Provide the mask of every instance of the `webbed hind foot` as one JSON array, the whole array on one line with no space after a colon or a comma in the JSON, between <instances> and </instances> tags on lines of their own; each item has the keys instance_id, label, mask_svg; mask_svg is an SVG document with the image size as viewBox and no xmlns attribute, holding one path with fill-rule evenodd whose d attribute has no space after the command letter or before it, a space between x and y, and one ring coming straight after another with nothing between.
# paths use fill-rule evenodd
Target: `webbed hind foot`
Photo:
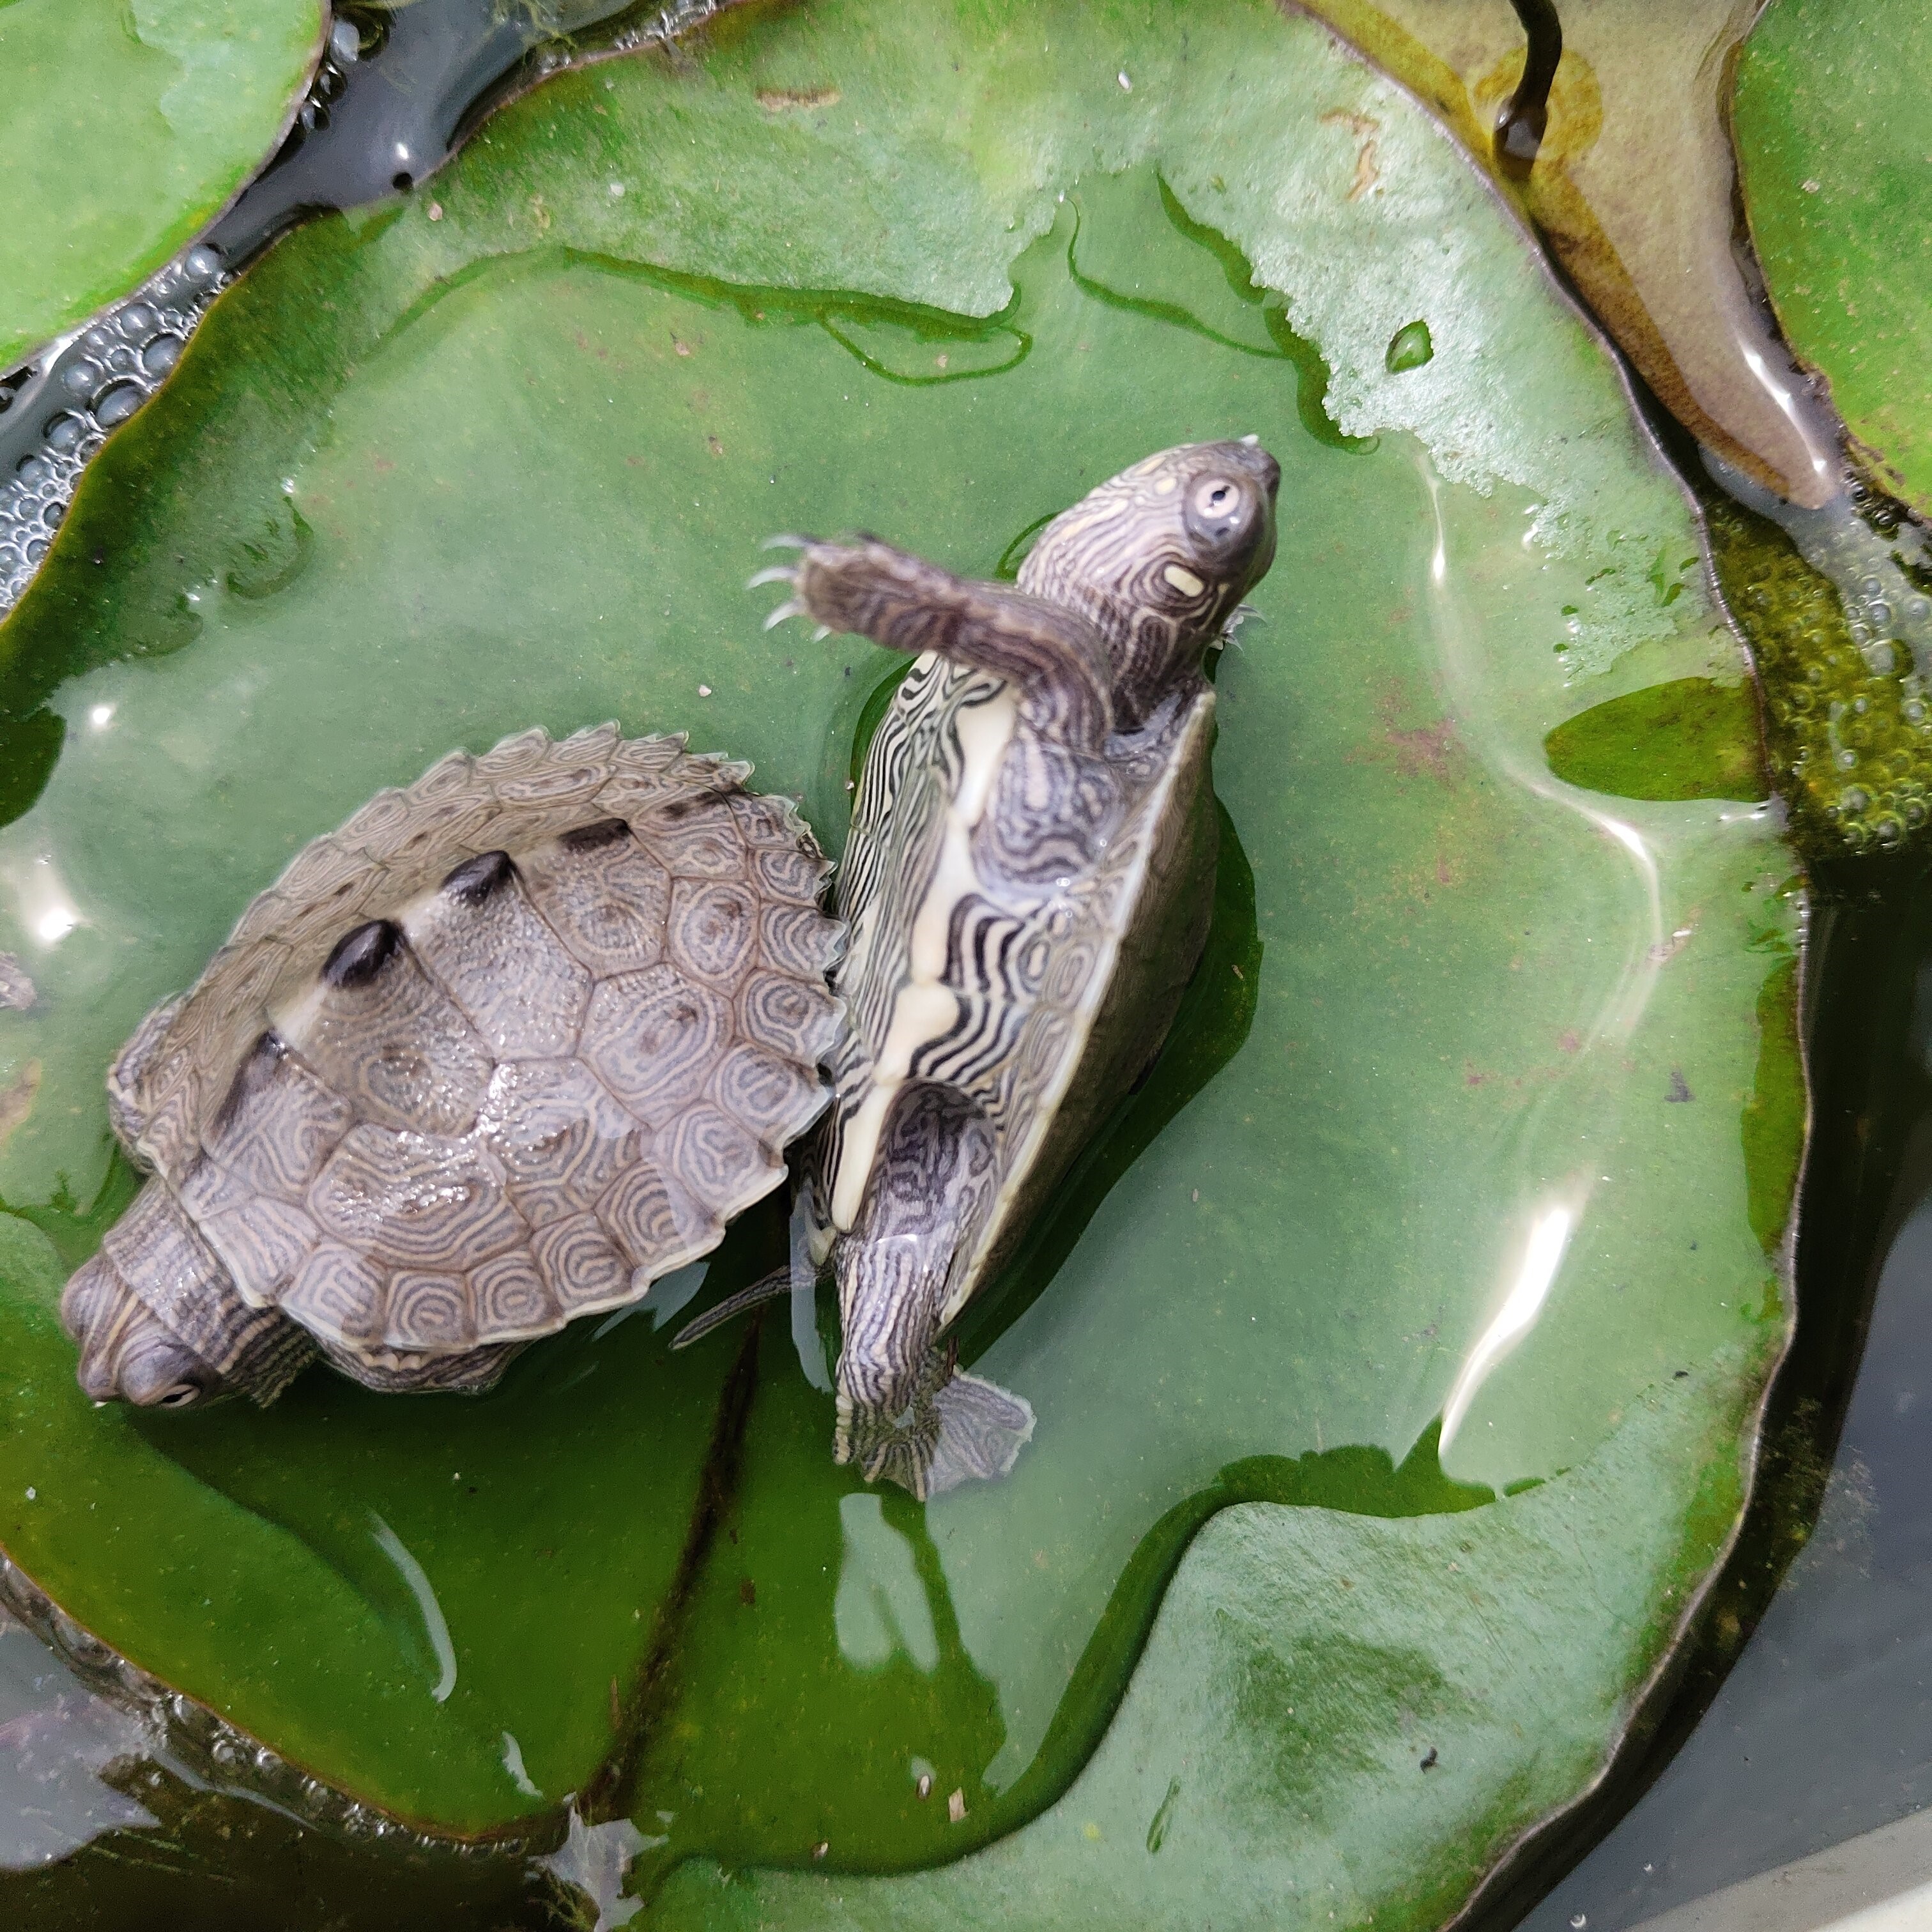
<instances>
[{"instance_id":1,"label":"webbed hind foot","mask_svg":"<svg viewBox=\"0 0 1932 1932\"><path fill-rule=\"evenodd\" d=\"M928 1350L911 1401L896 1415L864 1408L842 1391L835 1446L836 1460L857 1466L868 1482L891 1480L922 1502L945 1493L969 1480L997 1480L1009 1474L1036 1426L1035 1414L1024 1399L984 1378L956 1370L955 1348L950 1344Z\"/></svg>"}]
</instances>

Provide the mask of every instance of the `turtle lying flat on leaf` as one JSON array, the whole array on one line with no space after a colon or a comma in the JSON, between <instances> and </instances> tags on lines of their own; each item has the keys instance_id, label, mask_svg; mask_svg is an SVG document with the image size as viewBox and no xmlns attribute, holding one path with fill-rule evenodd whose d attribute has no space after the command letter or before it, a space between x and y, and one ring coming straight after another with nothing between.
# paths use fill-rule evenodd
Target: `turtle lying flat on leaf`
<instances>
[{"instance_id":1,"label":"turtle lying flat on leaf","mask_svg":"<svg viewBox=\"0 0 1932 1932\"><path fill-rule=\"evenodd\" d=\"M268 1402L318 1349L346 1375L377 1389L484 1388L530 1340L644 1296L653 1280L711 1250L730 1220L784 1178L782 1151L824 1109L820 1065L842 1030L825 974L842 949L842 928L818 909L827 864L789 802L746 791L748 766L686 754L680 736L622 740L614 724L554 743L540 730L506 740L480 759L452 753L407 790L383 792L334 834L310 844L248 911L192 990L152 1012L116 1062L108 1084L114 1129L151 1179L62 1296L88 1394L175 1407L232 1390Z\"/></svg>"},{"instance_id":2,"label":"turtle lying flat on leaf","mask_svg":"<svg viewBox=\"0 0 1932 1932\"><path fill-rule=\"evenodd\" d=\"M917 656L868 749L841 880L839 912L851 928L849 951L835 978L849 1024L832 1066L838 1096L819 1147L817 1252L836 1266L844 1342L836 1372L838 1456L925 1495L970 1475L1004 1474L1033 1426L1024 1402L955 1368L940 1334L1001 1266L1082 1144L1159 1051L1204 942L1213 895L1217 833L1208 770L1214 698L1202 662L1274 557L1277 464L1251 439L1182 446L1150 457L1089 494L1045 530L1012 586L961 580L878 541L802 544L781 610Z\"/></svg>"}]
</instances>

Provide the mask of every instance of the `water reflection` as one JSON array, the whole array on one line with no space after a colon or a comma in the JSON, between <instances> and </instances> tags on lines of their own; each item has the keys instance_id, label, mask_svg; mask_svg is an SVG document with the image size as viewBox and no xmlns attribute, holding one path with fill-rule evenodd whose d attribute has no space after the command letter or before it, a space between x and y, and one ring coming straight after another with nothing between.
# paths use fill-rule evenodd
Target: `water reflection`
<instances>
[{"instance_id":1,"label":"water reflection","mask_svg":"<svg viewBox=\"0 0 1932 1932\"><path fill-rule=\"evenodd\" d=\"M111 1767L128 1767L148 1755L151 1743L140 1720L87 1691L21 1624L0 1609L0 1868L19 1870L48 1863L106 1832L154 1826L158 1821L139 1803L100 1776Z\"/></svg>"}]
</instances>

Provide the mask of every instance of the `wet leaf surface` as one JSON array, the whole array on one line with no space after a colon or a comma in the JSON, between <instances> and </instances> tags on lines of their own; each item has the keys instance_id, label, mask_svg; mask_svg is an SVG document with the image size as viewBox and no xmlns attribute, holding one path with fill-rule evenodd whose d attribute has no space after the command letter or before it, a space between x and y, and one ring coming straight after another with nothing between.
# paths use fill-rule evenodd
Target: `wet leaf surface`
<instances>
[{"instance_id":1,"label":"wet leaf surface","mask_svg":"<svg viewBox=\"0 0 1932 1932\"><path fill-rule=\"evenodd\" d=\"M1734 119L1745 212L1768 290L1786 334L1801 356L1829 380L1833 401L1884 485L1924 514L1932 512L1932 238L1924 218L1932 150L1932 100L1924 79L1932 53L1932 23L1922 8L1894 3L1860 10L1856 19L1810 0L1772 0L1747 43L1738 68Z\"/></svg>"},{"instance_id":2,"label":"wet leaf surface","mask_svg":"<svg viewBox=\"0 0 1932 1932\"><path fill-rule=\"evenodd\" d=\"M319 1374L264 1416L240 1410L136 1424L91 1410L48 1312L61 1271L49 1232L16 1229L0 1304L19 1425L0 1440L0 1540L75 1614L338 1784L454 1829L554 1806L569 1790L620 1798L649 1887L680 1858L798 1866L785 1912L837 1914L843 1874L946 1858L1045 1815L986 1855L1040 1924L1077 1905L1055 1837L1118 1888L1152 1857L1175 1896L1279 1840L1288 1814L1357 1820L1363 1901L1385 1924L1431 1923L1527 1822L1568 1801L1611 1746L1737 1505L1740 1452L1786 1329L1775 1250L1803 1115L1790 1009L1791 861L1761 810L1718 797L1626 801L1552 776L1544 740L1594 706L1691 678L1734 687L1741 669L1704 588L1685 503L1634 426L1610 365L1454 147L1396 89L1268 7L1015 9L851 5L730 20L677 63L616 62L562 78L494 119L433 192L280 243L213 311L170 388L91 471L46 568L0 637L0 693L66 734L44 790L0 839L1 942L46 992L28 1015L0 1014L0 1053L44 1067L41 1099L0 1152L0 1193L84 1250L81 1203L107 1168L102 1070L154 998L190 980L250 894L304 839L453 742L617 716L632 730L688 727L842 836L853 743L890 665L882 652L758 626L767 602L740 589L775 530L873 529L968 572L1009 570L1039 521L1107 474L1162 444L1253 431L1284 468L1280 559L1219 671L1218 788L1229 835L1213 944L1154 1078L1126 1100L1022 1257L963 1331L975 1369L1027 1396L1041 1418L1011 1480L920 1508L855 1484L830 1458L829 1334L772 1312L667 1358L646 1318L536 1348L482 1402L364 1397ZM1138 1649L1171 1577L1174 1617L1214 1622L1252 1596L1368 1564L1374 1630L1351 1639L1310 1610L1334 1694L1304 1711L1280 1678L1307 1666L1287 1623L1236 1642L1252 1694L1204 1730L1193 1640ZM1204 1763L1230 1726L1252 1766L1276 1766L1203 1835L1186 1766L1151 1770L1115 1810L1070 1786L1132 1678L1123 1720L1191 1740ZM1473 1714L1472 1625L1410 1586L1462 1534L1481 1619L1510 1631L1550 1744ZM865 1912L994 1914L957 1864ZM1253 1922L1326 1924L1327 1902L1252 1864ZM1450 1776L1395 1750L1414 1721L1477 1739ZM712 1289L770 1263L782 1229L758 1220L712 1264ZM1565 1586L1545 1554L1567 1537L1601 1568ZM1424 362L1389 356L1399 332L1424 323ZM1358 195L1365 123L1374 129L1376 191ZM1652 1414L1680 1418L1668 1453L1648 1449Z\"/></svg>"},{"instance_id":3,"label":"wet leaf surface","mask_svg":"<svg viewBox=\"0 0 1932 1932\"><path fill-rule=\"evenodd\" d=\"M1526 32L1507 0L1300 0L1424 100L1539 231L1586 302L1666 408L1701 441L1781 495L1814 503L1835 486L1835 453L1820 429L1792 408L1790 362L1741 274L1732 242L1734 172L1724 118L1730 62L1761 0L1706 0L1661 9L1642 0L1566 0L1559 9L1563 50L1546 100L1546 122L1532 165L1510 166L1498 159L1494 130L1526 71ZM1372 164L1364 163L1364 192L1373 192Z\"/></svg>"},{"instance_id":4,"label":"wet leaf surface","mask_svg":"<svg viewBox=\"0 0 1932 1932\"><path fill-rule=\"evenodd\" d=\"M8 183L6 219L0 226L0 370L130 288L186 244L244 183L276 144L320 51L324 14L316 0L15 0L0 10L0 174Z\"/></svg>"}]
</instances>

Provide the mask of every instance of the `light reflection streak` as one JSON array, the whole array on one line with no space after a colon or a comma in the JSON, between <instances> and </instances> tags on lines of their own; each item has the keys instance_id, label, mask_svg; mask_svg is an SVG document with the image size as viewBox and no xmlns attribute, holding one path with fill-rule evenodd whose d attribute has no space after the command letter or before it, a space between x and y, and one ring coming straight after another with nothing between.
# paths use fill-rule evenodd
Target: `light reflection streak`
<instances>
[{"instance_id":1,"label":"light reflection streak","mask_svg":"<svg viewBox=\"0 0 1932 1932\"><path fill-rule=\"evenodd\" d=\"M425 1571L393 1530L376 1511L370 1511L374 1539L400 1574L416 1600L424 1620L426 1632L440 1672L430 1694L440 1703L448 1699L455 1685L458 1667L450 1632Z\"/></svg>"},{"instance_id":2,"label":"light reflection streak","mask_svg":"<svg viewBox=\"0 0 1932 1932\"><path fill-rule=\"evenodd\" d=\"M1 874L13 889L22 926L42 947L52 948L86 922L50 859L44 855L24 866L16 862L8 864Z\"/></svg>"},{"instance_id":3,"label":"light reflection streak","mask_svg":"<svg viewBox=\"0 0 1932 1932\"><path fill-rule=\"evenodd\" d=\"M1620 1046L1634 1034L1654 991L1663 965L1680 948L1681 938L1666 942L1660 875L1655 856L1639 829L1555 778L1540 760L1526 758L1500 734L1494 734L1483 749L1488 760L1530 794L1580 815L1628 856L1642 901L1622 963L1580 1042L1573 1065L1579 1070L1606 1046ZM1594 1160L1586 1160L1580 1148L1575 1171L1543 1193L1531 1207L1522 1261L1502 1298L1467 1353L1445 1402L1438 1453L1445 1452L1486 1379L1499 1363L1531 1333L1544 1310L1568 1249L1598 1184ZM1447 526L1439 479L1424 458L1418 461L1436 526L1428 571L1432 626L1448 684L1459 714L1466 722L1487 713L1480 671L1468 645L1462 614L1449 585ZM1529 1108L1520 1129L1533 1142L1538 1116L1546 1109L1553 1090Z\"/></svg>"},{"instance_id":4,"label":"light reflection streak","mask_svg":"<svg viewBox=\"0 0 1932 1932\"><path fill-rule=\"evenodd\" d=\"M1498 1311L1480 1336L1466 1359L1444 1406L1438 1454L1447 1451L1475 1396L1493 1366L1532 1329L1548 1298L1580 1214L1560 1205L1543 1212L1532 1223L1527 1249L1516 1279Z\"/></svg>"}]
</instances>

